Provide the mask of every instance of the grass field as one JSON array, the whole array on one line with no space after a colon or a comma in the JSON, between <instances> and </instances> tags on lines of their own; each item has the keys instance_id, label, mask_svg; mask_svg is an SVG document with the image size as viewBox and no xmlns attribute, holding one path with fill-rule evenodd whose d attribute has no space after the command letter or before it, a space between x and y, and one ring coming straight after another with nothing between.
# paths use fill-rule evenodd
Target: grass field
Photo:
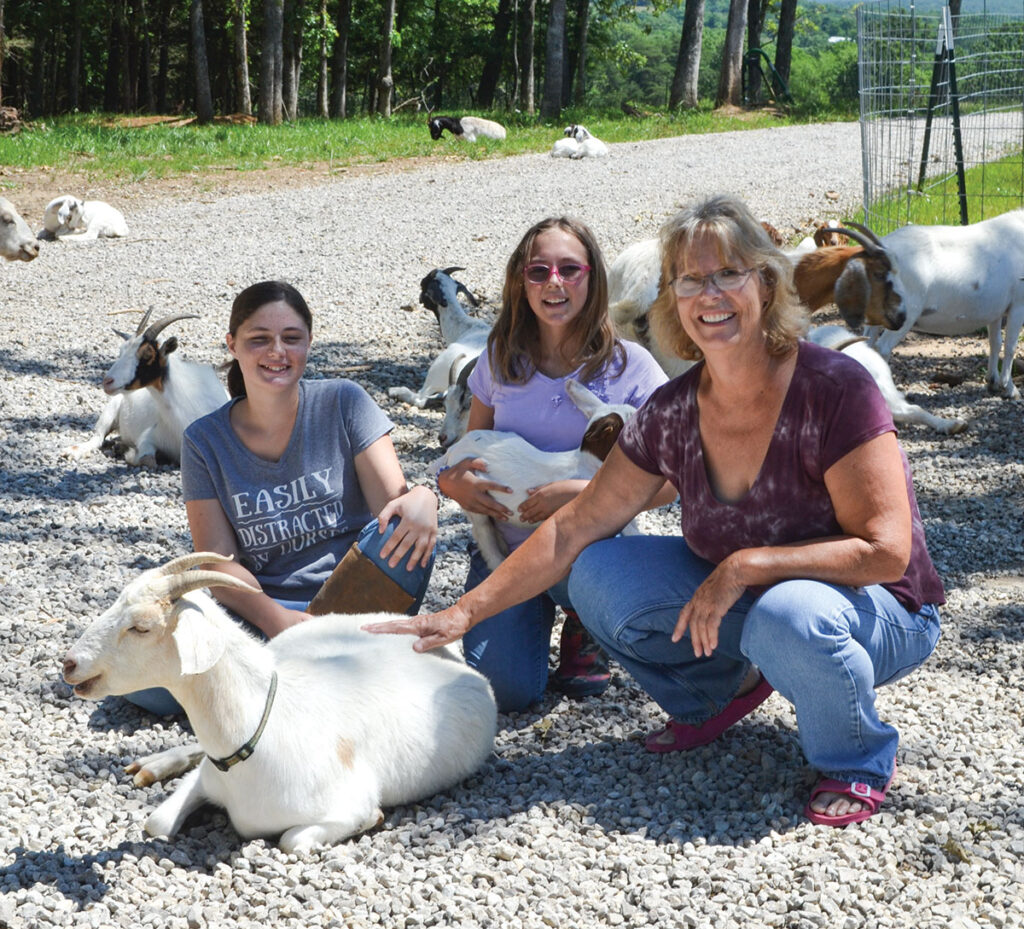
<instances>
[{"instance_id":1,"label":"grass field","mask_svg":"<svg viewBox=\"0 0 1024 929\"><path fill-rule=\"evenodd\" d=\"M305 119L275 127L228 120L205 126L175 117L68 116L33 124L16 135L0 136L0 164L19 169L46 167L94 177L140 180L186 174L209 169L256 171L271 165L321 163L339 167L458 152L461 156L474 159L548 150L568 123L584 123L592 133L610 143L791 124L795 120L767 111L725 113L700 109L670 116L654 113L642 118L567 111L558 123L539 123L536 118L512 114L500 116L509 129L508 139L500 142L488 140L455 148L447 133L439 143L431 140L424 115L397 115L386 121L375 117L336 121Z\"/></svg>"}]
</instances>

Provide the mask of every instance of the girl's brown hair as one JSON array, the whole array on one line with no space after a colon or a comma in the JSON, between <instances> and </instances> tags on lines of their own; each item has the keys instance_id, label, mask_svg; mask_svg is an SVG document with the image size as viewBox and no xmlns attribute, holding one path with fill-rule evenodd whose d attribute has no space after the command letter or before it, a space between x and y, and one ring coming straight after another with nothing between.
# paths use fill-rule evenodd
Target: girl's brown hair
<instances>
[{"instance_id":1,"label":"girl's brown hair","mask_svg":"<svg viewBox=\"0 0 1024 929\"><path fill-rule=\"evenodd\" d=\"M564 345L576 347L574 356L564 358L574 369L582 366L580 378L585 382L593 378L614 359L621 372L626 352L616 337L608 312L608 285L604 261L597 241L587 226L578 220L565 217L550 217L537 223L527 231L510 257L506 267L501 309L488 339L488 351L495 374L504 383L524 383L535 373L540 359L539 326L527 300L524 267L529 262L537 237L551 229L560 229L576 237L585 248L590 266L587 297L579 314L571 321Z\"/></svg>"},{"instance_id":2,"label":"girl's brown hair","mask_svg":"<svg viewBox=\"0 0 1024 929\"><path fill-rule=\"evenodd\" d=\"M269 303L284 302L296 312L305 324L311 336L312 333L312 314L305 300L296 288L284 281L264 281L249 286L237 295L233 302L229 323L229 332L233 337L237 335L238 328L259 309ZM246 397L246 390L244 380L238 361L232 358L227 370L227 386L231 397Z\"/></svg>"},{"instance_id":3,"label":"girl's brown hair","mask_svg":"<svg viewBox=\"0 0 1024 929\"><path fill-rule=\"evenodd\" d=\"M765 230L740 199L727 195L717 195L690 205L665 223L660 232L662 264L659 294L648 314L655 341L684 359L699 360L704 355L683 329L677 309L677 298L669 283L686 270L683 266L689 249L697 242L710 240L716 247L723 262L757 270L770 293L761 320L769 354L776 356L784 355L793 349L808 327L808 314L794 290L791 264L784 254L772 243Z\"/></svg>"}]
</instances>

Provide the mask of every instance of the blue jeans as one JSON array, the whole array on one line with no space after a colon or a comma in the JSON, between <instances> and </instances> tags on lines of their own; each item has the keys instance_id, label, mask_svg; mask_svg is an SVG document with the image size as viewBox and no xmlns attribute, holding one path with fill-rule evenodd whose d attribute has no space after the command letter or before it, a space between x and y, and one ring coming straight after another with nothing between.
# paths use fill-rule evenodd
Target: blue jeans
<instances>
[{"instance_id":1,"label":"blue jeans","mask_svg":"<svg viewBox=\"0 0 1024 929\"><path fill-rule=\"evenodd\" d=\"M569 592L583 623L606 650L630 672L659 705L679 721L699 725L718 713L734 698L752 664L757 667L772 686L795 706L801 746L808 761L828 777L883 787L894 769L898 731L878 718L875 708L875 688L903 677L929 657L940 635L938 612L932 604L910 613L883 587L852 588L806 580L789 580L741 597L722 619L718 646L711 657L696 658L688 634L675 644L670 639L680 611L715 566L695 556L681 538L630 536L596 542L580 554L570 575Z\"/></svg>"},{"instance_id":2,"label":"blue jeans","mask_svg":"<svg viewBox=\"0 0 1024 929\"><path fill-rule=\"evenodd\" d=\"M372 520L360 532L355 543L363 553L375 563L380 570L405 590L415 601L408 611L408 615L414 615L418 612L427 589L434 562L434 552L432 552L427 567L416 566L411 571L407 569L408 556L392 569L381 557L380 550L392 534L399 521L396 515L389 523L384 533L379 533L377 519ZM156 715L162 716L180 714L183 710L173 696L164 687L150 688L125 695L126 700ZM310 600L288 600L274 597L275 602L288 609L304 612ZM229 615L238 623L258 637L266 640L265 634L257 627L228 610Z\"/></svg>"},{"instance_id":3,"label":"blue jeans","mask_svg":"<svg viewBox=\"0 0 1024 929\"><path fill-rule=\"evenodd\" d=\"M549 651L556 604L564 609L572 609L566 587L568 582L564 579L547 591L484 620L468 631L463 638L463 648L467 664L479 671L490 681L500 712L521 711L541 698L547 685ZM470 569L465 585L466 591L476 588L491 572L474 545L470 552Z\"/></svg>"}]
</instances>

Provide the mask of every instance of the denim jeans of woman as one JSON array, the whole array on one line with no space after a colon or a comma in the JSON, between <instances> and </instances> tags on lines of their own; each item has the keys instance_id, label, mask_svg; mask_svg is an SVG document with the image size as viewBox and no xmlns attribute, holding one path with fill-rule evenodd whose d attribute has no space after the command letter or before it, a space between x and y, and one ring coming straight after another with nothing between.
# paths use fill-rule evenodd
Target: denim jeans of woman
<instances>
[{"instance_id":1,"label":"denim jeans of woman","mask_svg":"<svg viewBox=\"0 0 1024 929\"><path fill-rule=\"evenodd\" d=\"M875 688L901 678L927 659L939 637L938 611L930 604L913 614L881 586L853 588L806 580L783 581L762 591L746 592L721 620L718 645L712 656L696 658L688 634L675 644L670 639L680 612L715 566L695 556L680 537L625 536L594 543L579 555L570 576L569 593L584 625L612 657L624 666L663 709L680 722L698 725L720 712L735 697L752 664L758 668L772 686L795 706L800 743L808 762L829 777L883 787L894 769L898 731L878 718L875 706Z\"/></svg>"},{"instance_id":2,"label":"denim jeans of woman","mask_svg":"<svg viewBox=\"0 0 1024 929\"><path fill-rule=\"evenodd\" d=\"M566 588L568 582L564 579L544 593L516 605L481 622L468 631L463 638L463 649L467 664L479 671L491 682L499 710L503 712L521 711L541 698L547 685L550 643L556 604L564 609L572 609ZM467 591L479 585L491 572L474 545L470 554L470 568L465 587Z\"/></svg>"},{"instance_id":3,"label":"denim jeans of woman","mask_svg":"<svg viewBox=\"0 0 1024 929\"><path fill-rule=\"evenodd\" d=\"M407 557L393 568L381 557L380 550L390 537L399 520L397 516L390 521L384 533L378 532L378 523L375 518L361 530L355 544L385 574L405 589L408 594L414 597L415 601L408 611L409 616L418 612L428 585L434 562L433 552L426 567L417 566L411 571L407 571ZM167 690L160 686L128 694L124 698L157 716L173 715L183 712L179 704ZM265 634L257 627L229 611L233 619L258 638L266 640ZM310 601L277 599L277 603L288 609L304 611Z\"/></svg>"}]
</instances>

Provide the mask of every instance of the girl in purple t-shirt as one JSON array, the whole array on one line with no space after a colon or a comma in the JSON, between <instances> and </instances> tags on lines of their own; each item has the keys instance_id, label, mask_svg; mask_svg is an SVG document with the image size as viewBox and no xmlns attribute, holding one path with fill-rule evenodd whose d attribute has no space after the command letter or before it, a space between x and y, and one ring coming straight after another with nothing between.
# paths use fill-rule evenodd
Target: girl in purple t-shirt
<instances>
[{"instance_id":1,"label":"girl in purple t-shirt","mask_svg":"<svg viewBox=\"0 0 1024 929\"><path fill-rule=\"evenodd\" d=\"M605 401L639 406L667 377L642 347L621 342L615 337L607 312L607 282L600 250L590 230L577 220L549 218L528 230L507 263L502 308L491 334L486 355L476 367L469 381L473 396L468 428L513 431L544 451L564 451L579 446L587 421L565 393L565 381L571 377L582 382ZM556 682L570 697L601 693L609 681L606 661L580 624L571 605L564 580L481 624L466 634L463 643L467 662L489 677L502 711L520 710L541 697L548 679L548 655L556 603L566 610ZM511 550L528 536L500 525L510 514L489 492L505 488L487 479L483 460L466 460L438 474L438 487L467 510L494 517ZM586 480L561 480L534 489L519 511L522 520L538 524L581 492ZM473 550L466 590L476 587L490 573L479 553Z\"/></svg>"}]
</instances>

